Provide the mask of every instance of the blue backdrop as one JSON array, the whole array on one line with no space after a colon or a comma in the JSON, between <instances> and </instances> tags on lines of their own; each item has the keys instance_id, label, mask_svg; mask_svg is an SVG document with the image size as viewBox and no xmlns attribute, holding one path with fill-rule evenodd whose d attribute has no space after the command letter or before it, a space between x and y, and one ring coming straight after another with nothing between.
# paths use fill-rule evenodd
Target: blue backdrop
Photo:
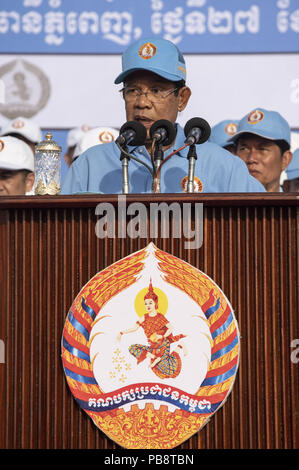
<instances>
[{"instance_id":1,"label":"blue backdrop","mask_svg":"<svg viewBox=\"0 0 299 470\"><path fill-rule=\"evenodd\" d=\"M120 53L132 42L140 37L159 35L178 44L183 53L222 53L295 52L299 51L299 0L241 0L141 0L95 0L1 0L0 21L0 53Z\"/></svg>"}]
</instances>

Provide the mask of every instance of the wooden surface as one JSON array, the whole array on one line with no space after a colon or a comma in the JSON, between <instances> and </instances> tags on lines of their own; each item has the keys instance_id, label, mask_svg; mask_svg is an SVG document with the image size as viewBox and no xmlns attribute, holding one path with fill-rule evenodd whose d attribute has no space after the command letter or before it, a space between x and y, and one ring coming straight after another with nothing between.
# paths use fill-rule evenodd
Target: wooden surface
<instances>
[{"instance_id":1,"label":"wooden surface","mask_svg":"<svg viewBox=\"0 0 299 470\"><path fill-rule=\"evenodd\" d=\"M146 246L151 240L161 249L175 255L203 271L215 281L231 302L241 333L241 360L234 387L227 401L202 430L179 447L183 449L228 449L293 449L299 446L298 378L299 364L291 361L291 342L299 337L298 300L298 262L299 248L298 231L299 213L297 195L204 195L196 198L192 195L179 195L180 204L202 202L204 209L203 246L196 250L185 250L184 238L100 239L95 236L95 207L100 202L109 202L117 208L117 196L24 197L0 197L0 289L1 295L0 338L5 344L5 363L0 363L0 448L83 449L118 448L92 422L76 403L67 386L61 362L61 336L68 309L81 288L96 273L112 263ZM142 201L148 209L151 201L178 201L178 195L129 195L126 203Z\"/></svg>"}]
</instances>

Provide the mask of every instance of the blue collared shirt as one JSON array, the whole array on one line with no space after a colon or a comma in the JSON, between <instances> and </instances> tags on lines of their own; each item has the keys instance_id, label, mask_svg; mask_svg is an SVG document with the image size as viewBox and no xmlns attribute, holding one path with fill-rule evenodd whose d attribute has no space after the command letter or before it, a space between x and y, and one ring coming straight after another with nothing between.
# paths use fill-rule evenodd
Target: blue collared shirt
<instances>
[{"instance_id":1,"label":"blue collared shirt","mask_svg":"<svg viewBox=\"0 0 299 470\"><path fill-rule=\"evenodd\" d=\"M91 147L78 158L70 167L63 182L61 194L89 193L116 194L122 193L122 165L120 159L120 151L116 144L112 142ZM200 145L196 145L197 157L195 168L195 188L204 193L251 192L265 192L263 185L249 174L246 165L241 159L215 144L207 142ZM172 156L163 166L161 172L161 193L179 193L184 192L188 171L188 147ZM129 177L130 193L152 193L152 177L148 169L143 165L132 159L129 162ZM128 149L130 154L143 161L152 167L151 158L144 145L137 147L129 146ZM171 153L184 145L185 137L183 129L177 124L177 134L174 145L164 153L164 159Z\"/></svg>"}]
</instances>

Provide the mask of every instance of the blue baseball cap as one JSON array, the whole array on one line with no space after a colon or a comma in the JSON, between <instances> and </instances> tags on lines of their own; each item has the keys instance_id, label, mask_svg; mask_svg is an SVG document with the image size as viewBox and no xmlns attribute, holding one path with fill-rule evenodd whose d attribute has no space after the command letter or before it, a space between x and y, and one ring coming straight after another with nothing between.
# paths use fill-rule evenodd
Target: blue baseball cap
<instances>
[{"instance_id":1,"label":"blue baseball cap","mask_svg":"<svg viewBox=\"0 0 299 470\"><path fill-rule=\"evenodd\" d=\"M243 133L250 133L271 140L285 140L290 146L291 133L289 124L278 112L266 110L262 108L256 108L240 120L237 131L230 141L236 141Z\"/></svg>"},{"instance_id":2,"label":"blue baseball cap","mask_svg":"<svg viewBox=\"0 0 299 470\"><path fill-rule=\"evenodd\" d=\"M287 174L288 180L294 179L299 177L299 148L293 152L292 160L291 161L285 170L285 171Z\"/></svg>"},{"instance_id":3,"label":"blue baseball cap","mask_svg":"<svg viewBox=\"0 0 299 470\"><path fill-rule=\"evenodd\" d=\"M224 120L215 125L211 128L211 134L209 140L209 141L217 144L223 147L224 147L233 143L228 140L236 133L239 121L237 120L229 119L231 120Z\"/></svg>"},{"instance_id":4,"label":"blue baseball cap","mask_svg":"<svg viewBox=\"0 0 299 470\"><path fill-rule=\"evenodd\" d=\"M153 37L151 38L141 39L129 46L122 55L122 72L116 79L114 83L118 84L124 81L128 75L137 70L146 70L154 73L170 81L175 81L186 80L186 66L183 56L177 47L171 42L161 38Z\"/></svg>"}]
</instances>

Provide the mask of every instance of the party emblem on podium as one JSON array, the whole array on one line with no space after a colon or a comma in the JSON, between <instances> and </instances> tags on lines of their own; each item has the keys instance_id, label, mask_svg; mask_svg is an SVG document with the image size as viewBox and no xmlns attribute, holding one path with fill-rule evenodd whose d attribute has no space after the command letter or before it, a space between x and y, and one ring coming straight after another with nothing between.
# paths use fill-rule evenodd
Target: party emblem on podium
<instances>
[{"instance_id":1,"label":"party emblem on podium","mask_svg":"<svg viewBox=\"0 0 299 470\"><path fill-rule=\"evenodd\" d=\"M62 339L62 359L66 379L73 396L79 405L90 417L98 428L122 447L133 449L168 449L176 447L201 429L225 402L233 387L239 363L240 342L238 326L229 302L218 286L205 274L182 260L159 249L151 243L147 247L124 258L96 274L81 290L73 302L65 322Z\"/></svg>"}]
</instances>

